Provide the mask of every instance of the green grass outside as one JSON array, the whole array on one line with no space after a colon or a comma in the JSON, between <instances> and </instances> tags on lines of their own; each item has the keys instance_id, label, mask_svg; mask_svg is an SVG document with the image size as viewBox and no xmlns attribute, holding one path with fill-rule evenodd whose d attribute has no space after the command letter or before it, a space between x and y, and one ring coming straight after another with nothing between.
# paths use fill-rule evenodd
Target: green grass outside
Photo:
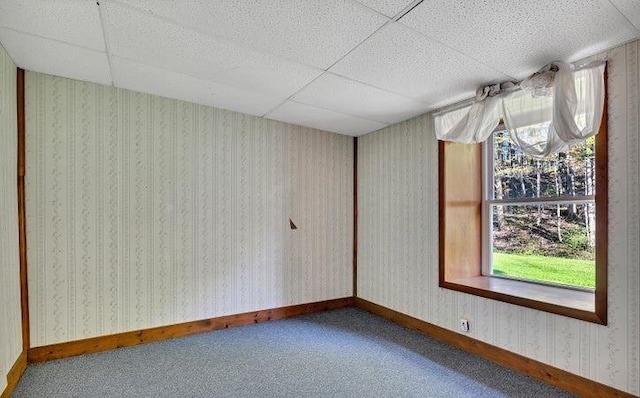
<instances>
[{"instance_id":1,"label":"green grass outside","mask_svg":"<svg viewBox=\"0 0 640 398\"><path fill-rule=\"evenodd\" d=\"M537 281L542 281L584 287L595 288L595 262L588 260L569 259L558 257L535 255L513 254L507 253L493 252L493 273L496 275L512 277Z\"/></svg>"}]
</instances>

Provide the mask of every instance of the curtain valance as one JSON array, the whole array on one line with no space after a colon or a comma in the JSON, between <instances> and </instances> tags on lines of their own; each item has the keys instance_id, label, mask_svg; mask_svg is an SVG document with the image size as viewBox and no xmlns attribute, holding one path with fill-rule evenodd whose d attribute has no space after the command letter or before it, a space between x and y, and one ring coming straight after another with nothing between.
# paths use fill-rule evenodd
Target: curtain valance
<instances>
[{"instance_id":1,"label":"curtain valance","mask_svg":"<svg viewBox=\"0 0 640 398\"><path fill-rule=\"evenodd\" d=\"M528 78L519 83L507 82L479 88L475 100L471 105L455 110L438 114L435 118L435 130L438 139L463 143L480 143L489 138L502 119L514 143L529 155L539 158L562 151L598 133L604 105L604 77L605 61L598 61L577 69L568 63L556 62L549 64Z\"/></svg>"}]
</instances>

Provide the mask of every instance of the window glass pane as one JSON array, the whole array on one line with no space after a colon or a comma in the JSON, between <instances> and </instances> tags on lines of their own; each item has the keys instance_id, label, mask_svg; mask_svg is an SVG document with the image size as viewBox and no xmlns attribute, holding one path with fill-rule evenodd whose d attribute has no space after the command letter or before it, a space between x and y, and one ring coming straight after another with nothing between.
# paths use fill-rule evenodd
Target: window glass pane
<instances>
[{"instance_id":1,"label":"window glass pane","mask_svg":"<svg viewBox=\"0 0 640 398\"><path fill-rule=\"evenodd\" d=\"M595 203L586 204L564 205L551 204L528 206L492 205L492 275L536 281L591 288L595 287Z\"/></svg>"},{"instance_id":2,"label":"window glass pane","mask_svg":"<svg viewBox=\"0 0 640 398\"><path fill-rule=\"evenodd\" d=\"M493 146L493 166L494 178L493 199L505 199L529 198L582 195L593 195L595 191L595 137L591 137L585 142L573 147L565 153L560 153L541 160L525 155L519 148L514 145L506 131L499 131L494 133Z\"/></svg>"}]
</instances>

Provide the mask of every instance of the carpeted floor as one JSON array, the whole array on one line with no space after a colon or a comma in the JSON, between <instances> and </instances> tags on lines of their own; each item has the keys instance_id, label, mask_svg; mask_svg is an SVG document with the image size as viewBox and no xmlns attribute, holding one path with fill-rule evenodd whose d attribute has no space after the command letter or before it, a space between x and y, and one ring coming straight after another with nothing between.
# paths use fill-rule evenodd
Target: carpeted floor
<instances>
[{"instance_id":1,"label":"carpeted floor","mask_svg":"<svg viewBox=\"0 0 640 398\"><path fill-rule=\"evenodd\" d=\"M17 397L337 397L553 397L571 396L565 392L461 351L358 309L348 308L289 319L251 325L100 353L37 364L29 365L13 395Z\"/></svg>"}]
</instances>

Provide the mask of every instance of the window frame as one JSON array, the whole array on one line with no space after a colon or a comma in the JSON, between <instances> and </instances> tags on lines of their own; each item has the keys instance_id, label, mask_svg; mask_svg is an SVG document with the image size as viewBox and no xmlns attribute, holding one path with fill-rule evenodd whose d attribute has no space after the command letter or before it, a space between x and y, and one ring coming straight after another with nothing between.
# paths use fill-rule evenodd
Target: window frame
<instances>
[{"instance_id":1,"label":"window frame","mask_svg":"<svg viewBox=\"0 0 640 398\"><path fill-rule=\"evenodd\" d=\"M596 288L589 288L543 281L538 281L506 276L492 275L492 269L493 263L492 258L493 238L492 221L493 217L492 206L496 205L511 206L524 206L574 204L578 205L588 203L595 206L595 195L564 195L555 197L527 198L503 199L495 199L494 192L495 178L494 171L494 143L495 133L506 130L504 124L500 123L491 135L482 145L482 176L483 180L482 215L482 266L481 275L483 276L513 280L581 291L593 292ZM597 171L595 165L593 171ZM597 224L596 226L596 237L597 235Z\"/></svg>"},{"instance_id":2,"label":"window frame","mask_svg":"<svg viewBox=\"0 0 640 398\"><path fill-rule=\"evenodd\" d=\"M438 145L439 177L438 181L439 241L439 287L590 322L607 326L607 316L608 200L608 140L607 129L608 75L605 67L605 104L599 131L595 138L596 152L595 156L596 256L596 288L591 292L530 282L482 275L483 252L490 246L484 244L485 229L482 217L485 187L483 153L482 144L460 144L451 142L439 141Z\"/></svg>"}]
</instances>

